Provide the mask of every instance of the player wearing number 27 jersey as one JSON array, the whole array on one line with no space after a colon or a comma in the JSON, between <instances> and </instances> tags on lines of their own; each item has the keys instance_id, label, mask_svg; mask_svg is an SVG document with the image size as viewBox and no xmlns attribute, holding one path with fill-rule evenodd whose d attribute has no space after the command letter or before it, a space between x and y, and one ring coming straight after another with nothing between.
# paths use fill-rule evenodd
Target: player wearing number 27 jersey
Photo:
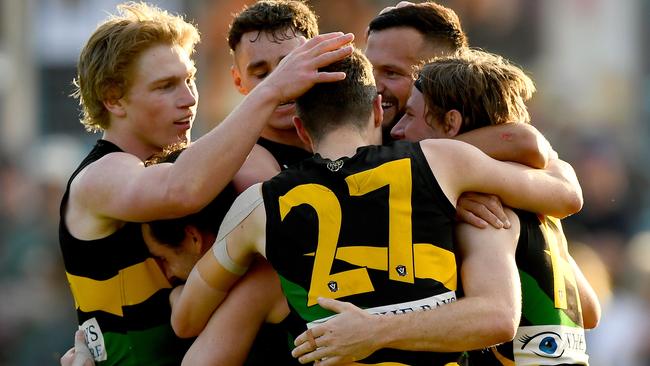
<instances>
[{"instance_id":1,"label":"player wearing number 27 jersey","mask_svg":"<svg viewBox=\"0 0 650 366\"><path fill-rule=\"evenodd\" d=\"M316 156L264 183L262 189L267 220L266 247L267 258L278 273L292 313L302 318L302 329L294 329L296 336L303 332L307 323L316 322L334 314L317 305L317 297L328 297L348 301L371 312L401 314L406 312L432 309L456 299L457 277L452 235L455 210L438 185L418 144L401 142L390 147L374 146L360 148L354 156L333 161ZM374 353L363 363L390 362L406 362L411 365L444 365L458 358L457 353L410 352L385 349Z\"/></svg>"}]
</instances>

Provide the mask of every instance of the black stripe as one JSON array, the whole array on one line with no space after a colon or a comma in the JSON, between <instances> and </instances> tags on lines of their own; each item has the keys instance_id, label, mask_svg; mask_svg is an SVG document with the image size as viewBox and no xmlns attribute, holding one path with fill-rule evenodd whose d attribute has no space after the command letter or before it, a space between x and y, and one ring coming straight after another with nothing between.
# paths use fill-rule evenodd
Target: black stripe
<instances>
[{"instance_id":1,"label":"black stripe","mask_svg":"<svg viewBox=\"0 0 650 366\"><path fill-rule=\"evenodd\" d=\"M124 333L131 331L145 330L163 324L169 324L171 317L171 309L169 303L169 294L172 289L161 289L148 299L140 304L123 307L124 317L101 311L84 312L78 309L77 313L80 324L89 319L96 318L101 328L102 332L109 332Z\"/></svg>"}]
</instances>

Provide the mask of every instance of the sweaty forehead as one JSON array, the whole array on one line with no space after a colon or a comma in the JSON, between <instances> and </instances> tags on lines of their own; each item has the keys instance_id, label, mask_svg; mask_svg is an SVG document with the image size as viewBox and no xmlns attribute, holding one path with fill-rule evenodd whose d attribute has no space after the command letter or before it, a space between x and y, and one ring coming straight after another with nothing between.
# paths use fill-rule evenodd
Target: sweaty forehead
<instances>
[{"instance_id":1,"label":"sweaty forehead","mask_svg":"<svg viewBox=\"0 0 650 366\"><path fill-rule=\"evenodd\" d=\"M235 49L234 55L234 59L237 66L242 71L252 66L262 66L275 67L283 57L284 57L303 42L301 38L297 36L292 36L289 32L286 39L275 39L267 32L252 31L243 34L240 42Z\"/></svg>"}]
</instances>

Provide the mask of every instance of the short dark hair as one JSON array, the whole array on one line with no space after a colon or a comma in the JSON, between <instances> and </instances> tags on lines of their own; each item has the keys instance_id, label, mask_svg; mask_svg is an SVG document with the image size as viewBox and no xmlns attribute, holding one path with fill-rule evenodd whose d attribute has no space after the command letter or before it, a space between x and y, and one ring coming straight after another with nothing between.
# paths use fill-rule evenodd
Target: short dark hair
<instances>
[{"instance_id":1,"label":"short dark hair","mask_svg":"<svg viewBox=\"0 0 650 366\"><path fill-rule=\"evenodd\" d=\"M236 14L230 26L228 37L228 42L230 49L234 52L242 37L246 32L258 31L258 37L264 32L268 33L271 37L273 41L279 42L293 38L298 35L302 35L309 39L313 37L319 33L317 19L315 14L303 1L297 0L264 0L253 5L245 7L240 13Z\"/></svg>"},{"instance_id":2,"label":"short dark hair","mask_svg":"<svg viewBox=\"0 0 650 366\"><path fill-rule=\"evenodd\" d=\"M500 56L476 49L465 49L454 55L435 58L420 69L416 87L423 93L427 112L426 118L428 124L432 124L434 120L442 118L449 110L456 109L462 114L463 120L459 133L463 133L481 127L510 122L530 123L530 117L525 102L530 99L535 91L534 83L522 69Z\"/></svg>"},{"instance_id":3,"label":"short dark hair","mask_svg":"<svg viewBox=\"0 0 650 366\"><path fill-rule=\"evenodd\" d=\"M377 95L371 64L359 49L355 49L349 57L320 69L320 71L333 72L345 72L346 76L344 80L328 83L317 84L296 100L296 112L303 122L306 129L314 139L319 140L324 133L334 128L347 124L352 124L361 129L372 113L372 104Z\"/></svg>"},{"instance_id":4,"label":"short dark hair","mask_svg":"<svg viewBox=\"0 0 650 366\"><path fill-rule=\"evenodd\" d=\"M415 29L423 35L425 39L432 43L445 45L454 51L459 49L468 47L468 42L467 37L462 28L459 17L453 10L433 2L423 2L425 3L414 4L396 8L379 15L370 22L368 30L368 34L374 31L379 31L391 28L402 27L406 27Z\"/></svg>"},{"instance_id":5,"label":"short dark hair","mask_svg":"<svg viewBox=\"0 0 650 366\"><path fill-rule=\"evenodd\" d=\"M153 221L148 223L151 230L151 235L161 244L174 248L179 248L185 236L185 227L189 225L194 226L202 232L207 232L216 236L220 225L228 210L236 198L237 194L232 184L228 184L210 203L198 212L179 218ZM153 156L144 163L147 166L160 163L173 163L184 150L188 146L184 143L178 143L165 148L163 152Z\"/></svg>"}]
</instances>

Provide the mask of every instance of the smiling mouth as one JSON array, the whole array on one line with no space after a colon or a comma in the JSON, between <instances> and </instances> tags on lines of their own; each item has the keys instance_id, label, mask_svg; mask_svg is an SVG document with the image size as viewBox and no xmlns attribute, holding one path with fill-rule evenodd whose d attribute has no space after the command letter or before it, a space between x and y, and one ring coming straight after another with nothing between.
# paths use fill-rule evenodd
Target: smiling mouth
<instances>
[{"instance_id":1,"label":"smiling mouth","mask_svg":"<svg viewBox=\"0 0 650 366\"><path fill-rule=\"evenodd\" d=\"M381 105L382 109L387 109L391 108L395 106L395 104L391 102L382 102Z\"/></svg>"}]
</instances>

